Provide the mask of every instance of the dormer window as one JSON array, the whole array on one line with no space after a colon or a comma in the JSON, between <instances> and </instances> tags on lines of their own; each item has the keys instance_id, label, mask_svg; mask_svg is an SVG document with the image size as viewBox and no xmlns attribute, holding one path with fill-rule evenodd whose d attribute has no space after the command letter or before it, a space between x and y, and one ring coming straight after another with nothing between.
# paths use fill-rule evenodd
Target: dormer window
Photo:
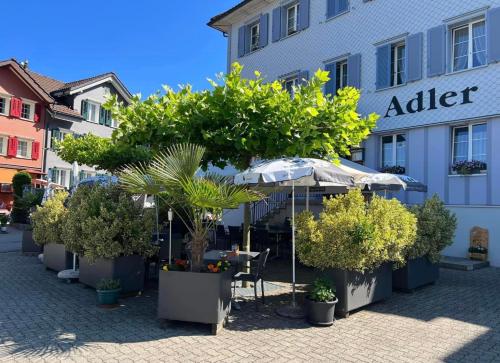
<instances>
[{"instance_id":1,"label":"dormer window","mask_svg":"<svg viewBox=\"0 0 500 363\"><path fill-rule=\"evenodd\" d=\"M298 28L298 16L299 4L295 4L287 8L287 36L291 35L297 32Z\"/></svg>"}]
</instances>

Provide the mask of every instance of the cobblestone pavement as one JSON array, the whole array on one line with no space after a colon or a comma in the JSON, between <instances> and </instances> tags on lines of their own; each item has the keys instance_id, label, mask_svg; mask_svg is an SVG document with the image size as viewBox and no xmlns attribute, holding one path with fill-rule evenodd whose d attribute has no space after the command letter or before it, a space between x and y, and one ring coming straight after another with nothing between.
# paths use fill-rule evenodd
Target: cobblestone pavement
<instances>
[{"instance_id":1,"label":"cobblestone pavement","mask_svg":"<svg viewBox=\"0 0 500 363\"><path fill-rule=\"evenodd\" d=\"M274 309L287 295L272 295L268 306L257 313L251 301L242 304L242 310L233 313L230 322L224 331L217 336L211 336L208 326L182 323L162 327L156 319L156 296L154 292L122 300L122 306L114 310L104 310L96 306L95 292L78 284L68 284L58 281L54 273L46 270L34 257L25 257L15 253L1 253L0 261L0 361L97 362L201 361L206 362L235 361L257 361L280 362L303 361L374 362L427 362L440 361L453 362L500 361L500 270L491 268L472 272L442 270L442 277L436 285L419 290L413 294L396 294L388 301L358 312L328 328L311 327L303 321L292 321L279 318L274 314Z\"/></svg>"}]
</instances>

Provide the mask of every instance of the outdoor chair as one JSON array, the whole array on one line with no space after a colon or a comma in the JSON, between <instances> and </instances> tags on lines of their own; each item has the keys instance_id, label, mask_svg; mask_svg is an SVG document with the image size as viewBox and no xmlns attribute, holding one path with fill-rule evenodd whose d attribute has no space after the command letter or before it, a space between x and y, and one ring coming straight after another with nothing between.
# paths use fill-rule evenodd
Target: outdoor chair
<instances>
[{"instance_id":1,"label":"outdoor chair","mask_svg":"<svg viewBox=\"0 0 500 363\"><path fill-rule=\"evenodd\" d=\"M264 283L264 275L266 264L270 250L269 248L264 251L260 253L257 263L256 271L247 273L240 272L233 276L234 290L233 296L236 296L236 281L247 282L251 282L254 284L255 306L258 311L258 302L257 285L260 279L261 283L262 299L262 303L265 304Z\"/></svg>"},{"instance_id":2,"label":"outdoor chair","mask_svg":"<svg viewBox=\"0 0 500 363\"><path fill-rule=\"evenodd\" d=\"M250 249L253 251L262 251L268 247L269 247L269 232L265 229L257 228L251 232L251 240Z\"/></svg>"}]
</instances>

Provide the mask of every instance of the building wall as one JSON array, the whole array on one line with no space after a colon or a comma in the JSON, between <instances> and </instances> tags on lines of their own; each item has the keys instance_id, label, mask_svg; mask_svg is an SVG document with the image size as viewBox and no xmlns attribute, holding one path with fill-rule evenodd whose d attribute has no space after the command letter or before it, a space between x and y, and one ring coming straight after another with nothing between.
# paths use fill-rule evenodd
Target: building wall
<instances>
[{"instance_id":1,"label":"building wall","mask_svg":"<svg viewBox=\"0 0 500 363\"><path fill-rule=\"evenodd\" d=\"M111 137L114 128L85 120L75 121L72 122L58 119L50 119L48 129L48 137L51 138L52 129L57 128L61 130L69 131L75 134L91 134L107 138ZM77 112L81 113L81 104L83 100L90 100L102 104L106 102L107 98L110 94L118 94L111 84L103 84L73 96L66 98L66 100ZM46 171L53 168L71 170L72 165L62 160L54 150L50 149L50 139L48 145L46 167ZM95 173L96 170L93 166L81 165L78 170Z\"/></svg>"},{"instance_id":2,"label":"building wall","mask_svg":"<svg viewBox=\"0 0 500 363\"><path fill-rule=\"evenodd\" d=\"M255 1L257 8L254 13L241 12L231 16L234 20L229 36L230 62L238 62L244 65L243 75L252 79L254 71L258 70L270 80L279 79L290 73L307 71L311 75L333 59L361 53L361 98L358 111L364 115L374 112L381 116L376 129L363 145L366 150L365 164L375 169L381 168L381 135L401 132L407 135L407 174L428 184L428 193L401 192L392 195L407 203L420 203L426 198L436 193L458 214L460 224L457 233L457 242L444 252L452 255L464 257L471 221L491 230L492 263L500 267L500 236L496 233L495 208L500 206L500 190L495 188L500 172L500 127L500 64L492 64L482 67L431 78L427 76L427 63L428 29L445 24L451 25L485 13L490 8L500 7L500 0L449 0L445 1L425 0L416 1L404 0L386 0L382 1L350 0L350 12L326 20L326 0L311 0L309 28L276 42L272 42L272 10L289 2L276 0L271 2ZM382 90L376 90L376 51L378 45L416 33L423 33L423 76L421 80ZM488 153L488 171L484 174L469 176L452 175L450 168L451 162L452 126L465 125L473 121L487 122ZM261 13L270 13L269 44L265 47L242 57L238 57L238 29L258 19ZM438 97L448 91L460 92L469 87L478 87L477 91L471 93L471 103L428 110L430 100L429 90L435 89ZM390 113L385 117L394 96L398 99L403 107L421 91L424 92L424 111L400 116Z\"/></svg>"},{"instance_id":3,"label":"building wall","mask_svg":"<svg viewBox=\"0 0 500 363\"><path fill-rule=\"evenodd\" d=\"M27 139L40 142L41 145L39 158L35 160L0 155L0 167L4 168L25 169L35 169L42 170L43 162L43 151L44 133L46 114L44 110L41 115L41 119L38 123L8 116L0 115L0 134L6 136L16 136L19 138ZM28 88L29 87L10 70L5 66L0 69L0 94L8 95L29 100L38 103L42 102L38 96ZM10 183L12 180L0 180L0 183Z\"/></svg>"}]
</instances>

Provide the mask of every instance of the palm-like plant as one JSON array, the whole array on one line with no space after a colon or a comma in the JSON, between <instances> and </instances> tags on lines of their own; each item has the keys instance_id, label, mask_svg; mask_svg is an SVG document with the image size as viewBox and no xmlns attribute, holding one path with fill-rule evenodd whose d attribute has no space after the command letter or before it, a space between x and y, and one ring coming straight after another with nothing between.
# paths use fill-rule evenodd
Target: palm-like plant
<instances>
[{"instance_id":1,"label":"palm-like plant","mask_svg":"<svg viewBox=\"0 0 500 363\"><path fill-rule=\"evenodd\" d=\"M128 191L135 194L144 194L158 196L167 204L182 221L189 231L191 238L190 244L191 250L191 270L197 272L201 270L203 263L203 257L207 244L208 233L222 213L223 209L232 209L237 208L243 203L257 201L263 199L264 195L257 191L251 190L244 186L233 185L226 177L214 174L196 175L199 169L205 153L205 147L191 144L178 144L170 147L164 152L156 156L148 165L142 164L128 166L121 170L119 177L121 185Z\"/></svg>"}]
</instances>

